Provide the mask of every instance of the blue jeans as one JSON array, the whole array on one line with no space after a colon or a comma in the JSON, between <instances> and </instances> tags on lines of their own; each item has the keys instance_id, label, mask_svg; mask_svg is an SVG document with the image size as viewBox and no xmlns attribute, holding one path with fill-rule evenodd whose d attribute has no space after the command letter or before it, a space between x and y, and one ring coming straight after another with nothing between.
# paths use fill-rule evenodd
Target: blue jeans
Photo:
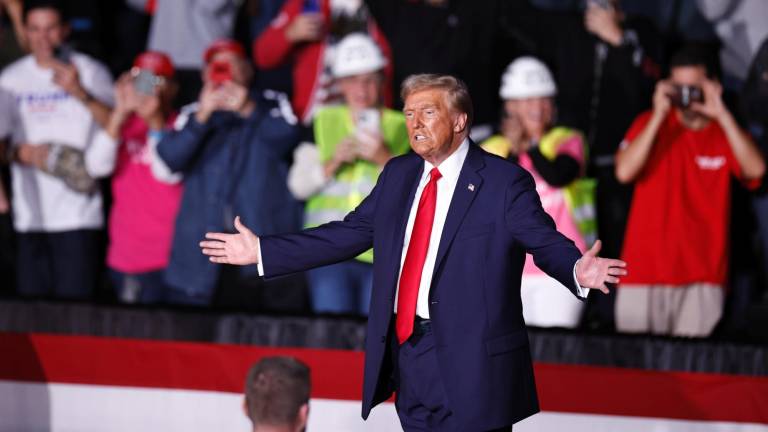
<instances>
[{"instance_id":1,"label":"blue jeans","mask_svg":"<svg viewBox=\"0 0 768 432\"><path fill-rule=\"evenodd\" d=\"M313 269L307 272L309 283L311 301L313 311L317 313L350 314L368 315L373 279L373 265L355 260L351 260L340 263Z\"/></svg>"},{"instance_id":2,"label":"blue jeans","mask_svg":"<svg viewBox=\"0 0 768 432\"><path fill-rule=\"evenodd\" d=\"M169 287L165 284L163 276L165 271L161 270L133 274L125 273L109 268L109 276L118 299L122 303L155 304L160 303L164 303L168 301Z\"/></svg>"}]
</instances>

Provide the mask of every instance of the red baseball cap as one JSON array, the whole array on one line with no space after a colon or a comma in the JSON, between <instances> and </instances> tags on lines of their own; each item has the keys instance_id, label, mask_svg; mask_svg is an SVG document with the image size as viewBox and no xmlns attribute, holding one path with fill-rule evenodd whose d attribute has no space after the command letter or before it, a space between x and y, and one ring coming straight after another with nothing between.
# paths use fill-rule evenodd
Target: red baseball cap
<instances>
[{"instance_id":1,"label":"red baseball cap","mask_svg":"<svg viewBox=\"0 0 768 432\"><path fill-rule=\"evenodd\" d=\"M206 50L204 54L204 59L205 63L209 63L214 55L221 52L230 52L244 58L246 54L242 45L237 41L230 39L219 39L211 44Z\"/></svg>"},{"instance_id":2,"label":"red baseball cap","mask_svg":"<svg viewBox=\"0 0 768 432\"><path fill-rule=\"evenodd\" d=\"M165 53L154 51L147 51L137 56L134 62L133 66L137 68L151 71L157 75L169 78L173 77L175 70L170 58Z\"/></svg>"}]
</instances>

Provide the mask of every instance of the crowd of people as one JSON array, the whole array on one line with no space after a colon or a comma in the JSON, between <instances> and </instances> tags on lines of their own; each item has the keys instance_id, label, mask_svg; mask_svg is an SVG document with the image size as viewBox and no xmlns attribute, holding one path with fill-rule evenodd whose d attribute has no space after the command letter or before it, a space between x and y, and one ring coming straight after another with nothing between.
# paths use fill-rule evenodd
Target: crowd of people
<instances>
[{"instance_id":1,"label":"crowd of people","mask_svg":"<svg viewBox=\"0 0 768 432\"><path fill-rule=\"evenodd\" d=\"M631 270L610 296L592 296L582 303L527 259L521 290L526 324L544 327L613 327L623 332L700 337L711 335L722 316L764 295L768 265L768 199L764 182L768 119L768 5L746 0L727 12L704 0L695 3L724 41L719 51L706 44L682 41L671 47L651 20L625 13L619 0L586 0L579 11L552 11L528 1L393 0L121 1L122 16L147 18L142 44L97 59L79 37L65 0L3 0L2 44L17 43L16 57L0 73L0 129L2 165L0 256L5 294L29 298L93 300L107 285L115 300L124 303L183 305L304 313L367 315L373 277L371 249L350 260L281 279L263 280L256 268L213 265L197 246L207 232L240 230L244 224L260 235L289 232L343 218L370 193L388 160L409 152L409 138L397 93L402 82L413 73L450 73L467 83L474 103L473 141L488 152L516 162L532 174L544 209L583 253L600 238L603 256L625 260ZM728 38L729 21L743 18L749 34L758 43L746 54ZM741 63L728 56L735 49Z\"/></svg>"}]
</instances>

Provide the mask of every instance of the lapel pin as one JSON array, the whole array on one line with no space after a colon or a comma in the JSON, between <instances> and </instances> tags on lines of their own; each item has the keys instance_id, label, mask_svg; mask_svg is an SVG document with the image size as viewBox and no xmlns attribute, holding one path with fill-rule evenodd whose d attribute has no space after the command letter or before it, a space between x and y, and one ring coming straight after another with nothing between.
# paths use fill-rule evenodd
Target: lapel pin
<instances>
[{"instance_id":1,"label":"lapel pin","mask_svg":"<svg viewBox=\"0 0 768 432\"><path fill-rule=\"evenodd\" d=\"M475 185L471 183L468 186L468 190L472 191L473 193L475 189Z\"/></svg>"}]
</instances>

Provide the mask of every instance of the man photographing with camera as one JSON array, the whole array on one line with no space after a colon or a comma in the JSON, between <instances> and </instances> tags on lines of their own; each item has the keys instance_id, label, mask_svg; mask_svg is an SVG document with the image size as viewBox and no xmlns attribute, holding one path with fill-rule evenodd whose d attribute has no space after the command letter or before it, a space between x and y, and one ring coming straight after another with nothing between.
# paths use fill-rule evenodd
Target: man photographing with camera
<instances>
[{"instance_id":1,"label":"man photographing with camera","mask_svg":"<svg viewBox=\"0 0 768 432\"><path fill-rule=\"evenodd\" d=\"M635 182L635 190L621 259L632 263L633 271L625 278L617 291L616 326L619 331L662 334L703 338L710 334L721 317L725 293L730 207L731 175L741 180L749 187L757 186L765 171L765 164L757 148L747 133L742 130L723 102L721 85L712 79L712 70L705 54L694 46L679 51L670 61L670 77L658 83L654 94L652 110L640 115L630 128L616 156L616 176L623 183Z\"/></svg>"}]
</instances>

